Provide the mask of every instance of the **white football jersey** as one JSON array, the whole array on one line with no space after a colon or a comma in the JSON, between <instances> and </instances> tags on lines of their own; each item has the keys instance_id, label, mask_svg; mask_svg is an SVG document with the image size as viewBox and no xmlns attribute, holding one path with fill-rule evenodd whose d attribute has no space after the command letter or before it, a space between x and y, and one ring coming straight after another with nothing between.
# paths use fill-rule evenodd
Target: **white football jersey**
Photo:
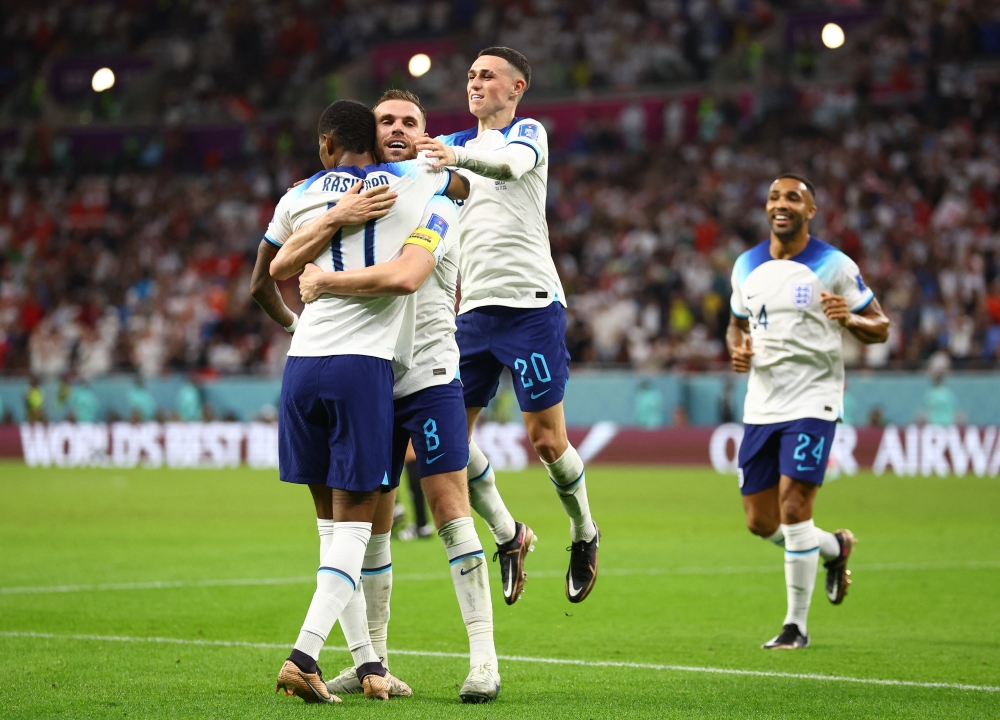
<instances>
[{"instance_id":1,"label":"white football jersey","mask_svg":"<svg viewBox=\"0 0 1000 720\"><path fill-rule=\"evenodd\" d=\"M396 259L409 235L419 226L426 207L433 196L445 193L450 181L450 171L435 170L423 159L410 161L358 167L342 167L321 171L287 193L279 202L264 239L279 248L297 230L323 214L360 180L364 182L364 190L384 183L399 195L388 215L362 225L343 227L313 261L325 272L359 269ZM408 364L411 342L398 343L401 351L397 354L397 345L407 312L412 310L412 302L406 297L352 297L325 295L305 306L292 340L288 356L320 357L346 354L372 356Z\"/></svg>"},{"instance_id":2,"label":"white football jersey","mask_svg":"<svg viewBox=\"0 0 1000 720\"><path fill-rule=\"evenodd\" d=\"M460 251L459 243L460 233L458 211L453 202L445 197L435 197L427 205L419 227L429 229L441 237L434 254L437 266L412 297L415 304L415 324L412 342L412 359L408 368L395 368L394 398L405 397L428 387L450 383L458 375L459 351L455 337L455 310Z\"/></svg>"},{"instance_id":3,"label":"white football jersey","mask_svg":"<svg viewBox=\"0 0 1000 720\"><path fill-rule=\"evenodd\" d=\"M842 356L842 327L824 315L820 296L822 292L843 296L852 312L861 311L875 296L864 284L858 266L843 252L812 236L805 249L790 260L779 260L771 258L768 239L739 256L733 268L731 306L733 314L749 321L754 350L744 411L744 422L750 424L771 424L806 418L814 418L832 421L841 419L844 388L844 366Z\"/></svg>"},{"instance_id":4,"label":"white football jersey","mask_svg":"<svg viewBox=\"0 0 1000 720\"><path fill-rule=\"evenodd\" d=\"M477 128L438 138L449 145L480 151L498 150L512 144L524 144L536 153L536 166L516 181L499 181L463 171L471 185L469 199L460 204L459 215L462 225L461 250L461 298L459 312L463 313L478 307L493 305L527 308L545 307L555 300L566 305L561 283L552 258L545 212L548 166L547 134L541 123L529 118L514 118L512 124L500 130L490 129L477 136Z\"/></svg>"}]
</instances>

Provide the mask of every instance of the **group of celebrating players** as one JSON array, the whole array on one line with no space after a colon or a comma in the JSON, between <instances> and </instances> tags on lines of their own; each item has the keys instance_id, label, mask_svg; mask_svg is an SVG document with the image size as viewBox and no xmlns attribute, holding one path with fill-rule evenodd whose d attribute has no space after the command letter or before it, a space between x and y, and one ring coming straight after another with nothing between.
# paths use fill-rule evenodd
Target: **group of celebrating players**
<instances>
[{"instance_id":1,"label":"group of celebrating players","mask_svg":"<svg viewBox=\"0 0 1000 720\"><path fill-rule=\"evenodd\" d=\"M279 672L277 688L308 702L338 703L337 691L382 699L413 694L408 686L390 673L386 644L393 570L389 542L397 485L411 443L433 519L445 547L470 646L470 670L459 694L463 702L491 702L500 690L486 558L470 513L473 509L487 522L496 543L505 602L514 605L525 587L525 559L535 538L530 526L514 520L498 492L492 467L472 438L472 427L497 390L502 371L509 368L530 441L545 467L571 524L570 558L565 585L569 602L583 602L597 582L600 531L590 514L583 461L567 437L562 401L569 374L564 294L551 255L545 214L548 144L543 124L514 114L530 81L531 69L521 52L497 46L481 51L468 73L467 98L478 127L436 139L425 135L426 115L416 95L388 90L371 109L354 101L336 101L321 114L318 130L322 170L293 188L281 199L259 249L250 292L259 305L293 336L283 377L279 415L280 480L310 486L321 545L316 590L293 649ZM846 566L855 541L849 530L827 533L814 527L810 511L822 480L844 391L839 329L844 326L864 342L884 342L889 325L850 259L808 234L808 220L815 212L815 193L805 179L786 175L773 183L767 207L772 237L740 257L733 272L732 320L727 337L735 370L751 372L747 404L747 436L740 451L740 481L750 530L785 547L789 609L783 632L764 647L806 647L806 617L820 553L827 561L827 589L833 603L842 600L849 581ZM338 619L355 663L327 682L316 664L321 650ZM275 282L298 274L304 309L300 318L285 306Z\"/></svg>"}]
</instances>

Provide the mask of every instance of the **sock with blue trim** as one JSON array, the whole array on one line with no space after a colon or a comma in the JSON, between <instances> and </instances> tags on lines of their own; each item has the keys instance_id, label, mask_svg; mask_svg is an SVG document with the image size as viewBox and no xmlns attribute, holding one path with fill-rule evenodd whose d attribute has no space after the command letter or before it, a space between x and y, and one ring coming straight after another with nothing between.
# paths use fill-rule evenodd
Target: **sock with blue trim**
<instances>
[{"instance_id":1,"label":"sock with blue trim","mask_svg":"<svg viewBox=\"0 0 1000 720\"><path fill-rule=\"evenodd\" d=\"M816 527L815 529L817 540L820 550L820 555L824 561L828 561L839 557L841 550L839 542L834 534ZM785 540L783 531L781 525L774 534L763 539L773 543L781 547L785 547Z\"/></svg>"},{"instance_id":2,"label":"sock with blue trim","mask_svg":"<svg viewBox=\"0 0 1000 720\"><path fill-rule=\"evenodd\" d=\"M470 454L468 469L470 504L477 514L485 520L490 528L496 543L501 545L513 539L515 534L515 521L507 509L496 487L494 472L487 458L475 442L470 440L469 446Z\"/></svg>"},{"instance_id":3,"label":"sock with blue trim","mask_svg":"<svg viewBox=\"0 0 1000 720\"><path fill-rule=\"evenodd\" d=\"M387 669L389 666L387 647L387 628L390 617L390 602L393 578L391 560L390 541L391 533L372 535L367 547L361 572L365 591L368 629L374 650Z\"/></svg>"},{"instance_id":4,"label":"sock with blue trim","mask_svg":"<svg viewBox=\"0 0 1000 720\"><path fill-rule=\"evenodd\" d=\"M320 545L320 564L322 564L322 560L332 541L334 526L334 521L331 519L321 519L317 518L317 523Z\"/></svg>"},{"instance_id":5,"label":"sock with blue trim","mask_svg":"<svg viewBox=\"0 0 1000 720\"><path fill-rule=\"evenodd\" d=\"M294 648L316 660L333 626L350 600L358 584L366 546L371 534L371 523L344 522L335 524L330 546L323 557L317 576L317 587Z\"/></svg>"},{"instance_id":6,"label":"sock with blue trim","mask_svg":"<svg viewBox=\"0 0 1000 720\"><path fill-rule=\"evenodd\" d=\"M483 550L471 517L462 517L445 523L438 532L444 544L449 560L453 582L470 643L470 667L488 663L497 669L497 659L494 643L493 616L489 584L489 575Z\"/></svg>"},{"instance_id":7,"label":"sock with blue trim","mask_svg":"<svg viewBox=\"0 0 1000 720\"><path fill-rule=\"evenodd\" d=\"M571 522L571 537L574 542L592 540L596 533L596 528L591 517L586 486L584 464L575 448L570 444L561 457L550 464L543 461L551 481L555 487L565 511Z\"/></svg>"},{"instance_id":8,"label":"sock with blue trim","mask_svg":"<svg viewBox=\"0 0 1000 720\"><path fill-rule=\"evenodd\" d=\"M812 519L791 525L782 524L781 529L785 539L785 570L788 610L783 624L795 623L802 634L807 634L807 618L812 595L815 584L819 557L819 549L816 530Z\"/></svg>"},{"instance_id":9,"label":"sock with blue trim","mask_svg":"<svg viewBox=\"0 0 1000 720\"><path fill-rule=\"evenodd\" d=\"M362 571L362 577L349 601L342 611L339 620L348 648L352 655L355 667L358 668L369 663L379 664L380 659L372 645L366 613L365 580Z\"/></svg>"}]
</instances>

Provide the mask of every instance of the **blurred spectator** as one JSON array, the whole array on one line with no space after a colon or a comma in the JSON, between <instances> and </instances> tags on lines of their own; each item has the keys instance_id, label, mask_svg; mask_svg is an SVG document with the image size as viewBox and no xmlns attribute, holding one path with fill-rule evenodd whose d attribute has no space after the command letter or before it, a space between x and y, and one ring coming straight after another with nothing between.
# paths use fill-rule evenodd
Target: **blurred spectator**
<instances>
[{"instance_id":1,"label":"blurred spectator","mask_svg":"<svg viewBox=\"0 0 1000 720\"><path fill-rule=\"evenodd\" d=\"M645 380L640 383L635 396L633 417L637 425L644 428L654 428L661 427L664 423L662 394L657 390L649 380Z\"/></svg>"},{"instance_id":2,"label":"blurred spectator","mask_svg":"<svg viewBox=\"0 0 1000 720\"><path fill-rule=\"evenodd\" d=\"M128 396L128 400L129 414L131 422L150 422L155 418L157 410L157 405L155 400L147 388L146 388L141 375L136 375L133 386L129 389Z\"/></svg>"},{"instance_id":3,"label":"blurred spectator","mask_svg":"<svg viewBox=\"0 0 1000 720\"><path fill-rule=\"evenodd\" d=\"M70 388L68 402L68 408L73 420L82 423L91 423L100 421L101 417L100 402L97 395L86 381L74 383Z\"/></svg>"},{"instance_id":4,"label":"blurred spectator","mask_svg":"<svg viewBox=\"0 0 1000 720\"><path fill-rule=\"evenodd\" d=\"M196 422L201 420L203 416L202 403L202 393L201 388L190 378L182 385L177 394L176 401L177 413L180 420L187 422Z\"/></svg>"},{"instance_id":5,"label":"blurred spectator","mask_svg":"<svg viewBox=\"0 0 1000 720\"><path fill-rule=\"evenodd\" d=\"M937 426L947 427L955 424L957 405L957 399L954 393L945 385L946 371L938 370L931 375L932 385L925 394L924 401L927 424Z\"/></svg>"},{"instance_id":6,"label":"blurred spectator","mask_svg":"<svg viewBox=\"0 0 1000 720\"><path fill-rule=\"evenodd\" d=\"M884 428L887 423L882 407L877 406L872 408L867 419L867 426L873 428Z\"/></svg>"},{"instance_id":7,"label":"blurred spectator","mask_svg":"<svg viewBox=\"0 0 1000 720\"><path fill-rule=\"evenodd\" d=\"M37 377L32 376L29 382L29 386L25 394L25 410L27 422L46 422L46 417L44 407L45 397Z\"/></svg>"}]
</instances>

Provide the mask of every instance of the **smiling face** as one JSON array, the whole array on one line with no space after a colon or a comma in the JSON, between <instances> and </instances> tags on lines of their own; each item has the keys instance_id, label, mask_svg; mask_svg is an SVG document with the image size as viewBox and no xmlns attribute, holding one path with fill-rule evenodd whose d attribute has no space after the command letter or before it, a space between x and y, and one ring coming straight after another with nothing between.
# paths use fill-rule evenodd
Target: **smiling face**
<instances>
[{"instance_id":1,"label":"smiling face","mask_svg":"<svg viewBox=\"0 0 1000 720\"><path fill-rule=\"evenodd\" d=\"M467 92L470 112L478 118L486 118L499 112L512 103L517 104L526 86L525 78L503 58L486 55L477 58L468 72Z\"/></svg>"},{"instance_id":2,"label":"smiling face","mask_svg":"<svg viewBox=\"0 0 1000 720\"><path fill-rule=\"evenodd\" d=\"M808 189L802 182L793 178L782 178L775 181L770 189L766 206L768 221L774 236L782 243L792 242L802 229L816 213L815 201Z\"/></svg>"},{"instance_id":3,"label":"smiling face","mask_svg":"<svg viewBox=\"0 0 1000 720\"><path fill-rule=\"evenodd\" d=\"M414 103L403 100L386 100L374 108L376 123L376 149L380 162L397 162L416 158L415 142L424 135L425 124L421 111Z\"/></svg>"}]
</instances>

